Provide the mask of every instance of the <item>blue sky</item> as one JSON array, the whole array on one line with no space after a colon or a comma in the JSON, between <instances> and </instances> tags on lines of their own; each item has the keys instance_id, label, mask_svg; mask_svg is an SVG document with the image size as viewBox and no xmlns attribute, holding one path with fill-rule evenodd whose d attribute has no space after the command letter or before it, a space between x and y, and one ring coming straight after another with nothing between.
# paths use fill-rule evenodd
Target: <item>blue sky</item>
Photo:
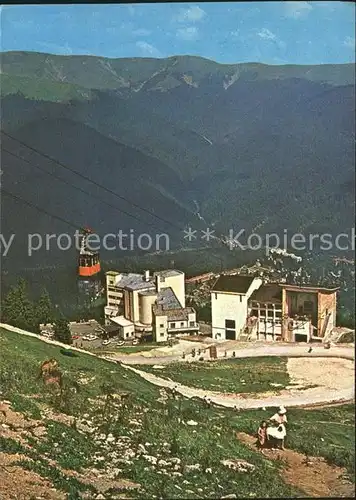
<instances>
[{"instance_id":1,"label":"blue sky","mask_svg":"<svg viewBox=\"0 0 356 500\"><path fill-rule=\"evenodd\" d=\"M207 3L115 4L5 6L1 7L1 50L28 50L61 54L88 54L112 57L164 57L181 54L198 55L224 63L250 62L254 61L272 64L314 64L355 62L355 7L349 2L329 2L283 1L277 2Z\"/></svg>"}]
</instances>

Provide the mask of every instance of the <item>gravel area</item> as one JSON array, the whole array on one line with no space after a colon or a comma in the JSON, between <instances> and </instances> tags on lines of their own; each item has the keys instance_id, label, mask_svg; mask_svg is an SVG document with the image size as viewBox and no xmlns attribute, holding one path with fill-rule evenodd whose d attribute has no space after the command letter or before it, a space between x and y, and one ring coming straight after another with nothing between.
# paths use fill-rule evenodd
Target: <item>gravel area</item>
<instances>
[{"instance_id":1,"label":"gravel area","mask_svg":"<svg viewBox=\"0 0 356 500\"><path fill-rule=\"evenodd\" d=\"M216 392L198 389L186 386L137 369L127 365L127 367L148 381L161 387L171 388L176 387L177 392L188 398L196 397L200 398L209 397L214 404L226 407L236 407L242 409L249 409L267 407L274 407L282 405L290 407L294 407L331 402L354 400L354 362L348 359L315 357L310 358L300 357L289 359L288 364L288 370L293 381L309 388L303 389L291 389L283 390L275 395L268 394L264 397L260 393L257 397L250 395L226 395ZM290 346L289 351L293 352L294 346ZM318 387L309 387L312 385L318 385ZM279 355L287 355L284 348L284 354Z\"/></svg>"}]
</instances>

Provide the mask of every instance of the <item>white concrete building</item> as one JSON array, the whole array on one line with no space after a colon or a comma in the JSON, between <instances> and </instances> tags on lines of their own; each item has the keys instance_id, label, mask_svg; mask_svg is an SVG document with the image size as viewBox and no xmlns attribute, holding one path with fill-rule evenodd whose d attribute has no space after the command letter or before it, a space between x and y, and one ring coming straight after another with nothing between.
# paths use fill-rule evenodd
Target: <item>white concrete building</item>
<instances>
[{"instance_id":1,"label":"white concrete building","mask_svg":"<svg viewBox=\"0 0 356 500\"><path fill-rule=\"evenodd\" d=\"M253 292L261 286L262 282L261 278L255 278L250 276L232 275L223 275L218 278L213 287L211 293L212 334L212 338L226 340L238 340L246 325L248 314L248 301Z\"/></svg>"},{"instance_id":2,"label":"white concrete building","mask_svg":"<svg viewBox=\"0 0 356 500\"><path fill-rule=\"evenodd\" d=\"M155 272L151 277L149 271L145 271L143 275L132 273L121 273L110 271L106 273L106 285L107 305L105 309L105 322L108 326L116 318L123 318L130 323L135 332L152 333L156 341L166 341L170 335L186 332L196 332L198 328L195 311L191 308L185 308L185 277L183 272L174 269Z\"/></svg>"},{"instance_id":3,"label":"white concrete building","mask_svg":"<svg viewBox=\"0 0 356 500\"><path fill-rule=\"evenodd\" d=\"M220 277L214 284L211 294L212 320L212 334L214 338L228 340L253 340L299 342L321 341L335 325L337 288L330 289L314 286L301 286L282 283L263 284L262 279L240 275L226 276Z\"/></svg>"},{"instance_id":4,"label":"white concrete building","mask_svg":"<svg viewBox=\"0 0 356 500\"><path fill-rule=\"evenodd\" d=\"M126 340L135 338L135 330L134 325L133 323L122 316L118 316L111 318L111 322L119 327L119 335L122 339Z\"/></svg>"}]
</instances>

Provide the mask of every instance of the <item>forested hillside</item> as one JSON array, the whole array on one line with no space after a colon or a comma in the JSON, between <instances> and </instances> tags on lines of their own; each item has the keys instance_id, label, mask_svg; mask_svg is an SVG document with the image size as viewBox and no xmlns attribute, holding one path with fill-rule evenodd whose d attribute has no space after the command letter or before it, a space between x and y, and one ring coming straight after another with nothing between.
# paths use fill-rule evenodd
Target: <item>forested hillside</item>
<instances>
[{"instance_id":1,"label":"forested hillside","mask_svg":"<svg viewBox=\"0 0 356 500\"><path fill-rule=\"evenodd\" d=\"M270 66L259 64L222 65L197 57L177 57L165 59L109 59L84 56L55 56L47 54L14 52L2 54L2 128L7 135L2 134L2 185L5 190L47 211L47 215L5 194L2 198L2 234L16 233L17 237L3 265L17 268L47 263L73 262L74 252L38 252L29 260L24 249L27 232L48 233L73 232L67 221L79 226L90 226L100 234L130 230L154 234L158 231L170 233L175 249L187 245L181 229L190 225L197 228L212 224L221 235L230 229L245 229L247 234L257 227L260 233L289 231L338 233L352 228L354 216L354 65L288 66ZM25 144L69 167L71 171L19 143ZM53 214L60 215L63 221L52 219ZM196 216L197 211L206 223Z\"/></svg>"}]
</instances>

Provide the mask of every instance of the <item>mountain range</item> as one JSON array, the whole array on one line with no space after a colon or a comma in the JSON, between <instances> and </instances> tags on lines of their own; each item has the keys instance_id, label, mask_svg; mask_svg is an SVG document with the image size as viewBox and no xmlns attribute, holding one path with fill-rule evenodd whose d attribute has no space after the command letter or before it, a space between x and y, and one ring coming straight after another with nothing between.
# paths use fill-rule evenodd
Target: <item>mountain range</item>
<instances>
[{"instance_id":1,"label":"mountain range","mask_svg":"<svg viewBox=\"0 0 356 500\"><path fill-rule=\"evenodd\" d=\"M353 65L271 66L256 63L223 65L200 57L180 56L163 59L112 59L88 56L59 56L29 52L1 53L2 168L2 185L5 190L45 210L46 214L6 195L2 195L2 233L6 235L14 233L18 236L3 264L6 268L28 266L30 261L24 251L27 233L73 233L73 226L90 226L100 234L131 230L153 234L158 231L169 233L176 245L187 246L181 230L189 226L199 229L210 226L223 235L230 229L260 232L261 236L268 232L338 233L351 229L354 219L355 97ZM37 265L72 259L72 252L42 251L30 258Z\"/></svg>"}]
</instances>

